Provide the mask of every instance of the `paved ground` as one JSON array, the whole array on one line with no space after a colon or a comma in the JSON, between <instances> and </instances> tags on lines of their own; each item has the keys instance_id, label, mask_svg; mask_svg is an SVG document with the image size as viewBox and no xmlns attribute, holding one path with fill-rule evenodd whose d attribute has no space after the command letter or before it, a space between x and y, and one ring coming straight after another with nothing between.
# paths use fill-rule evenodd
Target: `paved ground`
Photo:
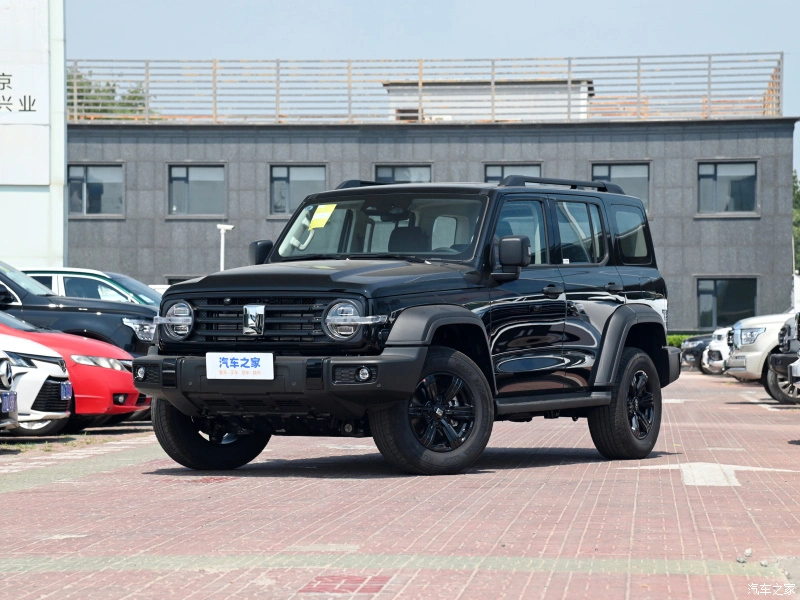
<instances>
[{"instance_id":1,"label":"paved ground","mask_svg":"<svg viewBox=\"0 0 800 600\"><path fill-rule=\"evenodd\" d=\"M800 408L779 407L758 386L738 384L731 379L686 373L667 391L661 437L651 458L636 462L603 461L593 448L585 421L539 419L529 424L497 423L484 459L474 471L460 476L434 478L401 476L385 465L370 439L275 438L255 463L233 473L197 473L180 468L163 455L151 432L141 426L98 431L67 443L14 449L15 442L0 438L0 538L4 540L0 569L0 598L286 598L320 600L327 598L719 598L800 594L783 569L794 570L800 547ZM751 548L746 564L736 561Z\"/></svg>"}]
</instances>

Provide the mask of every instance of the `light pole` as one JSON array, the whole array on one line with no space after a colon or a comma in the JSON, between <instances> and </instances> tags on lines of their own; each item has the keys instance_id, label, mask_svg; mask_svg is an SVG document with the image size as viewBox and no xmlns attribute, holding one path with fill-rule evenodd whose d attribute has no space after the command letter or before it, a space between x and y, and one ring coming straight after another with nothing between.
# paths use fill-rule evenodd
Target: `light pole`
<instances>
[{"instance_id":1,"label":"light pole","mask_svg":"<svg viewBox=\"0 0 800 600\"><path fill-rule=\"evenodd\" d=\"M225 259L225 234L234 228L234 225L226 224L217 224L216 226L220 233L220 271L224 271Z\"/></svg>"}]
</instances>

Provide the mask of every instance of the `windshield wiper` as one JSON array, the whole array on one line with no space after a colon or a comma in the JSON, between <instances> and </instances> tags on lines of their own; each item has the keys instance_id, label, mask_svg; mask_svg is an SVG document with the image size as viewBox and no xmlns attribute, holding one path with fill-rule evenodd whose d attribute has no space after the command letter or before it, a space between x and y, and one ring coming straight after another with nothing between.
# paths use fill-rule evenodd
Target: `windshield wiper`
<instances>
[{"instance_id":1,"label":"windshield wiper","mask_svg":"<svg viewBox=\"0 0 800 600\"><path fill-rule=\"evenodd\" d=\"M405 260L409 262L420 263L428 262L426 260L412 255L406 255L399 253L373 253L371 254L366 254L352 255L347 258L355 260L358 259L362 260L383 259L392 259Z\"/></svg>"}]
</instances>

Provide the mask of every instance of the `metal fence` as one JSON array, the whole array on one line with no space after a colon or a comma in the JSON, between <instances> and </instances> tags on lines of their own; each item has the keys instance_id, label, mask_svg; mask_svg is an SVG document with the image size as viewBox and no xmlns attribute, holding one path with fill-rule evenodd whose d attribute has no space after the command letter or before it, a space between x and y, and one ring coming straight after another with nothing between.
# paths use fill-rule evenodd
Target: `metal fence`
<instances>
[{"instance_id":1,"label":"metal fence","mask_svg":"<svg viewBox=\"0 0 800 600\"><path fill-rule=\"evenodd\" d=\"M782 115L783 53L731 54L587 58L407 60L341 60L319 61L291 60L252 61L72 60L67 63L67 112L69 122L307 124L385 123L406 124L453 122L486 123L651 120L777 117Z\"/></svg>"}]
</instances>

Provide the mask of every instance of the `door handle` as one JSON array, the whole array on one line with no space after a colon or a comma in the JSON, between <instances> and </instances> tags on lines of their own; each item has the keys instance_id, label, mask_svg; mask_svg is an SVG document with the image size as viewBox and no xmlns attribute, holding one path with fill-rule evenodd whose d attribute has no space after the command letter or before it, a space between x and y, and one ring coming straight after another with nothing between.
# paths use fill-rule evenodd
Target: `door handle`
<instances>
[{"instance_id":1,"label":"door handle","mask_svg":"<svg viewBox=\"0 0 800 600\"><path fill-rule=\"evenodd\" d=\"M556 298L565 291L563 287L551 284L543 287L542 293L546 296L550 298Z\"/></svg>"},{"instance_id":2,"label":"door handle","mask_svg":"<svg viewBox=\"0 0 800 600\"><path fill-rule=\"evenodd\" d=\"M605 286L604 290L610 293L618 293L623 292L624 289L622 285L614 283L609 283Z\"/></svg>"}]
</instances>

